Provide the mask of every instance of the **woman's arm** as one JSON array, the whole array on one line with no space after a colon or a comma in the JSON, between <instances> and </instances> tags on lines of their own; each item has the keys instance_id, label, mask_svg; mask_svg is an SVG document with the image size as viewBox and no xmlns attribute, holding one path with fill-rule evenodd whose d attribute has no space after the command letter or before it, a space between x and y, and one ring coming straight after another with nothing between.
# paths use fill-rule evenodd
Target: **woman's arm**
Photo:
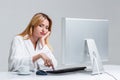
<instances>
[{"instance_id":1,"label":"woman's arm","mask_svg":"<svg viewBox=\"0 0 120 80\"><path fill-rule=\"evenodd\" d=\"M48 67L52 67L54 69L53 63L51 59L48 57L50 56L48 56L44 53L40 53L36 55L34 55L32 61L33 59L33 63L39 59L42 58L43 62L44 60L44 65Z\"/></svg>"},{"instance_id":2,"label":"woman's arm","mask_svg":"<svg viewBox=\"0 0 120 80\"><path fill-rule=\"evenodd\" d=\"M57 61L54 56L50 49L49 49L47 45L46 45L41 49L43 50L38 51L41 56L41 59L38 59L39 66L44 66L45 65L47 67L52 67L53 68L57 66ZM45 69L46 69L46 68L45 67Z\"/></svg>"}]
</instances>

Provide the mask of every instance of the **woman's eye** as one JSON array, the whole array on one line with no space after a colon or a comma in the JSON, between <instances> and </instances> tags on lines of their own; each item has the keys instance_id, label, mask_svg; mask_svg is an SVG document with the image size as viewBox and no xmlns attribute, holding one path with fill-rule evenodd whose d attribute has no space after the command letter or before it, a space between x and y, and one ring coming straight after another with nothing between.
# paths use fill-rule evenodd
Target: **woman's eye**
<instances>
[{"instance_id":1,"label":"woman's eye","mask_svg":"<svg viewBox=\"0 0 120 80\"><path fill-rule=\"evenodd\" d=\"M49 29L48 25L46 28L47 29Z\"/></svg>"},{"instance_id":2,"label":"woman's eye","mask_svg":"<svg viewBox=\"0 0 120 80\"><path fill-rule=\"evenodd\" d=\"M42 25L39 25L39 27L42 27Z\"/></svg>"}]
</instances>

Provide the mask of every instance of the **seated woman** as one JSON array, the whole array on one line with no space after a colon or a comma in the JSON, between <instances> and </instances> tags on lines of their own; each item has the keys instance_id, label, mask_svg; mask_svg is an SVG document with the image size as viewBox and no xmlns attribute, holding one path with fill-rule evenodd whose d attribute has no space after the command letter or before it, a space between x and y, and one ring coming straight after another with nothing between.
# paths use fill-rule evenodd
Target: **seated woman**
<instances>
[{"instance_id":1,"label":"seated woman","mask_svg":"<svg viewBox=\"0 0 120 80\"><path fill-rule=\"evenodd\" d=\"M23 32L14 37L14 39L12 41L10 49L10 53L8 61L8 67L9 71L20 71L23 66L27 66L29 67L29 71L34 71L40 69L53 69L57 66L57 62L53 54L52 53L51 48L48 41L48 38L51 32L52 22L48 15L47 15L43 13L38 13L34 15L27 27Z\"/></svg>"}]
</instances>

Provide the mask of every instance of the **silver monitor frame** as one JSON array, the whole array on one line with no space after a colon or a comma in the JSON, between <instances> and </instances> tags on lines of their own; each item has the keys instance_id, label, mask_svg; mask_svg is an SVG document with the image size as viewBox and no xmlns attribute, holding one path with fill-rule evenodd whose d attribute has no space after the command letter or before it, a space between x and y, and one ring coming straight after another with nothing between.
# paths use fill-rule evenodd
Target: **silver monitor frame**
<instances>
[{"instance_id":1,"label":"silver monitor frame","mask_svg":"<svg viewBox=\"0 0 120 80\"><path fill-rule=\"evenodd\" d=\"M80 64L84 64L85 62L85 64L90 62L90 59L88 55L84 53L85 47L85 41L83 41L87 38L94 39L96 42L97 47L99 52L99 54L101 57L102 61L108 61L108 31L109 21L105 19L89 19L73 18L63 18L62 35L62 52L63 50L62 59L62 63L65 64L76 64L74 65Z\"/></svg>"}]
</instances>

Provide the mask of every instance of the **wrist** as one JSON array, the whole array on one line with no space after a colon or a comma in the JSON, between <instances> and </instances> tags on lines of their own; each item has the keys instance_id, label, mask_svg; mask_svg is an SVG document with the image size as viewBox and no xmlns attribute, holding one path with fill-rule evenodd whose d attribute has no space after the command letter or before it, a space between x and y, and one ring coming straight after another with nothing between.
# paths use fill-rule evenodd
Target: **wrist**
<instances>
[{"instance_id":1,"label":"wrist","mask_svg":"<svg viewBox=\"0 0 120 80\"><path fill-rule=\"evenodd\" d=\"M39 59L42 58L41 52L40 54L34 55L32 59L33 63L34 62Z\"/></svg>"},{"instance_id":2,"label":"wrist","mask_svg":"<svg viewBox=\"0 0 120 80\"><path fill-rule=\"evenodd\" d=\"M39 53L39 58L42 58L42 53Z\"/></svg>"},{"instance_id":3,"label":"wrist","mask_svg":"<svg viewBox=\"0 0 120 80\"><path fill-rule=\"evenodd\" d=\"M45 40L44 39L40 39L40 41L43 48L45 45Z\"/></svg>"}]
</instances>

